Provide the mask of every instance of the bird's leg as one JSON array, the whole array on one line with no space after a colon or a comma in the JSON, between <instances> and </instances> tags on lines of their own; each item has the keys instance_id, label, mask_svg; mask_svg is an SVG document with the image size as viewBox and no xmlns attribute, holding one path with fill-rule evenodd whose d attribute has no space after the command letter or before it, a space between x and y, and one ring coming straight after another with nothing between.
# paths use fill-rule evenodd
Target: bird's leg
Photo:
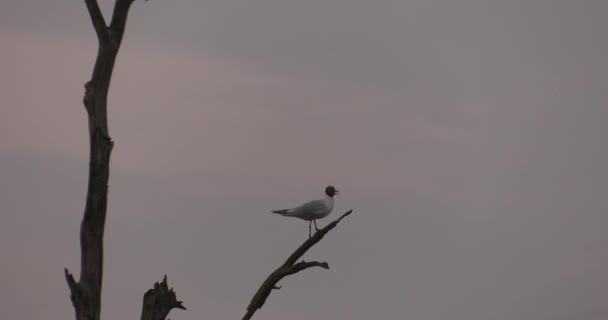
<instances>
[{"instance_id":1,"label":"bird's leg","mask_svg":"<svg viewBox=\"0 0 608 320\"><path fill-rule=\"evenodd\" d=\"M312 236L311 234L312 220L309 222L309 238L313 237Z\"/></svg>"},{"instance_id":2,"label":"bird's leg","mask_svg":"<svg viewBox=\"0 0 608 320\"><path fill-rule=\"evenodd\" d=\"M314 222L315 227L316 231L319 231L319 229L316 224L316 219L311 220Z\"/></svg>"}]
</instances>

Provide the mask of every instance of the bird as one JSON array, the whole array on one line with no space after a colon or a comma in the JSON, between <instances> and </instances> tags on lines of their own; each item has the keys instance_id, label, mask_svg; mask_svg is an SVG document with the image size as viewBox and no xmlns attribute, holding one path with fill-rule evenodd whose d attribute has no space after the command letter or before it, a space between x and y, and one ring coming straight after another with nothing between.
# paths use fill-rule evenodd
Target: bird
<instances>
[{"instance_id":1,"label":"bird","mask_svg":"<svg viewBox=\"0 0 608 320\"><path fill-rule=\"evenodd\" d=\"M304 220L309 221L309 238L313 237L311 232L312 224L314 223L316 231L319 231L315 220L326 217L333 210L334 204L334 196L340 193L335 187L330 185L325 188L325 195L324 199L310 201L299 206L289 209L273 210L270 212L289 217L296 217Z\"/></svg>"}]
</instances>

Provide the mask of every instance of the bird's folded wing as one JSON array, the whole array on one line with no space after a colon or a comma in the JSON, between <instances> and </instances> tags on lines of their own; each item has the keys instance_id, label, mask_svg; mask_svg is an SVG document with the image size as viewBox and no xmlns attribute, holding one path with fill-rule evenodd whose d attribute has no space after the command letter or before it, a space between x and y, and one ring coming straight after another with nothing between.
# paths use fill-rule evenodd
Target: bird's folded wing
<instances>
[{"instance_id":1,"label":"bird's folded wing","mask_svg":"<svg viewBox=\"0 0 608 320\"><path fill-rule=\"evenodd\" d=\"M322 211L325 209L326 205L323 200L313 200L315 201L311 201L299 206L292 209L290 211L294 213L313 213L317 212Z\"/></svg>"}]
</instances>

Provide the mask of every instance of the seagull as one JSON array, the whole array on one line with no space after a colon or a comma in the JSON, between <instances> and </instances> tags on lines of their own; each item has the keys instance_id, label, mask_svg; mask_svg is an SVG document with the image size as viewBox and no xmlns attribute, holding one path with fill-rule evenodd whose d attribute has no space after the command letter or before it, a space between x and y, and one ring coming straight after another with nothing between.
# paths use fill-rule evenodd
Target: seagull
<instances>
[{"instance_id":1,"label":"seagull","mask_svg":"<svg viewBox=\"0 0 608 320\"><path fill-rule=\"evenodd\" d=\"M309 221L309 239L311 236L311 231L312 223L314 223L316 231L319 231L316 223L316 219L320 219L325 217L332 211L334 204L334 195L339 194L339 191L332 186L327 186L325 190L325 198L320 200L314 200L290 209L274 210L270 212L289 217L296 217L304 220Z\"/></svg>"}]
</instances>

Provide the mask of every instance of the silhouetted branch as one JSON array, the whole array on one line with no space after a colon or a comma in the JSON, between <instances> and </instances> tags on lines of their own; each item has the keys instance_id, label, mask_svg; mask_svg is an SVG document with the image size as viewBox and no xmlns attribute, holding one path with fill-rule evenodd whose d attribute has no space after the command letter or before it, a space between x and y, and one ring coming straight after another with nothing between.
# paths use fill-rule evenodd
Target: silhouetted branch
<instances>
[{"instance_id":1,"label":"silhouetted branch","mask_svg":"<svg viewBox=\"0 0 608 320\"><path fill-rule=\"evenodd\" d=\"M312 237L307 240L291 254L287 260L267 277L254 296L247 308L247 311L242 320L247 320L251 318L256 311L262 307L273 289L280 289L277 283L286 276L291 275L308 268L315 267L320 267L325 269L329 269L328 263L315 261L308 262L302 261L296 263L309 249L317 243L344 218L352 213L352 210L349 210L336 220L332 222L325 227L317 231Z\"/></svg>"},{"instance_id":2,"label":"silhouetted branch","mask_svg":"<svg viewBox=\"0 0 608 320\"><path fill-rule=\"evenodd\" d=\"M107 29L105 20L98 4L96 0L85 0L86 5L96 33L100 42L106 42L108 34L107 33Z\"/></svg>"},{"instance_id":3,"label":"silhouetted branch","mask_svg":"<svg viewBox=\"0 0 608 320\"><path fill-rule=\"evenodd\" d=\"M111 21L109 28L112 33L123 34L126 24L129 9L131 5L134 0L116 0Z\"/></svg>"},{"instance_id":4,"label":"silhouetted branch","mask_svg":"<svg viewBox=\"0 0 608 320\"><path fill-rule=\"evenodd\" d=\"M110 166L110 157L113 146L108 130L107 115L107 98L111 77L118 52L124 33L128 11L133 0L116 0L111 28L107 26L102 13L96 0L84 0L99 41L96 61L91 78L85 85L85 94L83 100L87 113L88 119L90 144L89 177L84 214L80 229L81 263L80 279L77 283L72 274L66 269L64 271L77 320L100 320L103 266L103 239L107 207L108 185ZM157 284L153 292L148 294L148 299L155 299L153 304L158 312L152 312L153 320L163 319L172 308L184 308L175 298L173 290L167 290L166 277L162 284Z\"/></svg>"},{"instance_id":5,"label":"silhouetted branch","mask_svg":"<svg viewBox=\"0 0 608 320\"><path fill-rule=\"evenodd\" d=\"M347 211L349 212L344 213L341 217L327 225L327 226L319 230L310 238L303 243L284 263L286 265L292 265L311 247L317 243L332 229L344 218L352 213L352 210Z\"/></svg>"}]
</instances>

